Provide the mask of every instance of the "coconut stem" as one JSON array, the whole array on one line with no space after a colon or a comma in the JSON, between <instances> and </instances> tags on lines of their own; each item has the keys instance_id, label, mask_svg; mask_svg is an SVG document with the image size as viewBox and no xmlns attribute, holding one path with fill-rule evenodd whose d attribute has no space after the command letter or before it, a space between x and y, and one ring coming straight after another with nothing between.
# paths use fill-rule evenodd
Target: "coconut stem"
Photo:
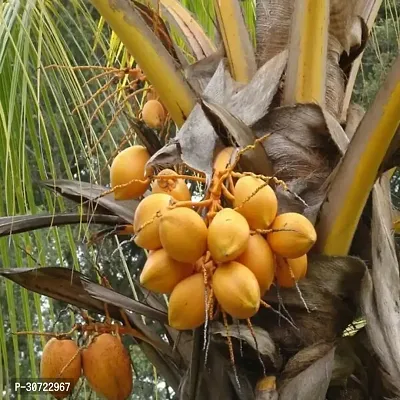
<instances>
[{"instance_id":1,"label":"coconut stem","mask_svg":"<svg viewBox=\"0 0 400 400\"><path fill-rule=\"evenodd\" d=\"M191 180L192 181L205 183L205 178L196 176L184 175L156 175L158 176L154 176L150 179L157 180L166 180L170 179L174 180L181 179Z\"/></svg>"},{"instance_id":2,"label":"coconut stem","mask_svg":"<svg viewBox=\"0 0 400 400\"><path fill-rule=\"evenodd\" d=\"M233 202L235 198L234 196L223 183L222 186L222 191L223 195L230 201Z\"/></svg>"},{"instance_id":3,"label":"coconut stem","mask_svg":"<svg viewBox=\"0 0 400 400\"><path fill-rule=\"evenodd\" d=\"M62 368L57 377L57 378L61 378L64 372L71 364L82 351L83 349L84 348L80 347L66 365Z\"/></svg>"},{"instance_id":4,"label":"coconut stem","mask_svg":"<svg viewBox=\"0 0 400 400\"><path fill-rule=\"evenodd\" d=\"M224 325L226 329L227 340L231 364L234 372L236 382L239 388L240 388L240 384L235 364L235 360L234 356L233 345L232 340L230 334L229 327L227 319L227 315L225 311L222 310L223 320Z\"/></svg>"},{"instance_id":5,"label":"coconut stem","mask_svg":"<svg viewBox=\"0 0 400 400\"><path fill-rule=\"evenodd\" d=\"M265 365L261 357L259 350L258 343L253 327L250 319L249 318L245 321L247 321L247 325L253 338L255 345L257 353L257 355L263 370L263 375L266 376L266 370Z\"/></svg>"},{"instance_id":6,"label":"coconut stem","mask_svg":"<svg viewBox=\"0 0 400 400\"><path fill-rule=\"evenodd\" d=\"M231 173L228 177L228 179L229 191L233 194L235 192L233 178Z\"/></svg>"},{"instance_id":7,"label":"coconut stem","mask_svg":"<svg viewBox=\"0 0 400 400\"><path fill-rule=\"evenodd\" d=\"M272 311L277 314L291 325L294 329L299 330L299 328L289 319L285 316L279 311L275 309L270 305L261 299L260 302L261 305L266 308Z\"/></svg>"},{"instance_id":8,"label":"coconut stem","mask_svg":"<svg viewBox=\"0 0 400 400\"><path fill-rule=\"evenodd\" d=\"M135 233L135 237L139 233L147 226L153 223L157 218L161 218L162 215L160 211L156 211L158 212L149 220L144 223L139 227Z\"/></svg>"}]
</instances>

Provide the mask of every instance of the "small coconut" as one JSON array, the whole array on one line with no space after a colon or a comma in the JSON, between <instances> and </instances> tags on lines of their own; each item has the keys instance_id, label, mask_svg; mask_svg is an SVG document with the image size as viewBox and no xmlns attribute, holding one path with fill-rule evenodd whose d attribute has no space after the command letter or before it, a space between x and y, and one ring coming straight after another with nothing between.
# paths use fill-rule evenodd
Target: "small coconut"
<instances>
[{"instance_id":1,"label":"small coconut","mask_svg":"<svg viewBox=\"0 0 400 400\"><path fill-rule=\"evenodd\" d=\"M161 103L157 100L152 99L146 102L142 110L142 118L148 127L155 129L160 129L163 125L165 121L166 115L163 107Z\"/></svg>"},{"instance_id":2,"label":"small coconut","mask_svg":"<svg viewBox=\"0 0 400 400\"><path fill-rule=\"evenodd\" d=\"M133 385L133 378L130 357L119 337L105 333L94 338L94 339L87 349L83 350L82 355L83 373L92 389L99 395L104 397L108 400L124 400L128 399L132 391Z\"/></svg>"},{"instance_id":3,"label":"small coconut","mask_svg":"<svg viewBox=\"0 0 400 400\"><path fill-rule=\"evenodd\" d=\"M184 179L167 179L163 180L157 179L152 183L152 193L165 193L171 195L175 199L179 201L191 201L191 194L186 184ZM159 177L169 175L178 175L176 172L170 169L163 169L157 176Z\"/></svg>"}]
</instances>

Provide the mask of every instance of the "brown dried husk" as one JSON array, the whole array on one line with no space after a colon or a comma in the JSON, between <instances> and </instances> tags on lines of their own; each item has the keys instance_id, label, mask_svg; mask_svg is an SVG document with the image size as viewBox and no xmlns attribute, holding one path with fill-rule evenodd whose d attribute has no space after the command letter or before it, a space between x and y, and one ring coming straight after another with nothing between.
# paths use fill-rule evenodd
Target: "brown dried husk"
<instances>
[{"instance_id":1,"label":"brown dried husk","mask_svg":"<svg viewBox=\"0 0 400 400\"><path fill-rule=\"evenodd\" d=\"M305 400L310 399L323 381L324 391L330 380L330 370L327 379L317 373L315 375L316 382L305 385L300 378L293 381L289 387L288 384L308 367L313 367L305 374L307 380L312 378L314 363L324 368L324 357L335 342L343 337L343 331L355 318L358 307L358 299L361 282L366 267L363 261L354 257L335 257L316 255L310 255L307 276L299 282L298 286L308 307L306 308L297 288L283 289L278 290L274 286L262 297L264 301L287 316L282 307L284 305L296 327L271 310L261 307L258 313L251 319L267 375L277 375L278 379L277 385L280 390L285 384L286 400L290 400L298 397L290 397L297 389L303 393L301 398ZM249 346L243 347L243 357L239 351L239 341L234 340L234 349L237 365L254 387L264 373L256 352L251 351L255 344L245 324L238 327L234 322L229 328L230 335L248 341ZM321 351L302 352L284 369L285 373L281 379L282 366L281 362L271 363L275 348L284 364L301 350L316 345ZM220 341L220 349L228 357L225 341ZM219 331L223 336L226 331L222 324ZM248 336L248 340L244 337L245 332ZM269 337L267 342L263 336ZM330 361L326 365L332 367ZM307 394L312 396L307 398Z\"/></svg>"},{"instance_id":2,"label":"brown dried husk","mask_svg":"<svg viewBox=\"0 0 400 400\"><path fill-rule=\"evenodd\" d=\"M281 318L279 325L277 321L278 316L266 309L260 309L259 313L253 318L253 323L260 325L269 332L275 343L287 352L294 354L300 349L321 341L330 342L341 336L343 331L354 319L357 308L358 294L365 269L364 261L354 257L334 257L309 254L308 259L308 265L307 276L297 283L304 299L300 297L297 288L280 289L279 293L284 305L285 305L299 330L294 328ZM275 286L271 288L262 298L269 304L278 309L280 301ZM303 299L307 305L308 311L303 303Z\"/></svg>"},{"instance_id":3,"label":"brown dried husk","mask_svg":"<svg viewBox=\"0 0 400 400\"><path fill-rule=\"evenodd\" d=\"M338 161L340 153L330 138L326 120L320 106L307 104L303 105L287 106L275 108L252 127L258 138L272 131L272 135L265 140L263 145L272 163L275 175L286 182L289 192L280 186L275 187L278 200L278 214L290 211L304 213L313 223L325 194L323 185ZM295 193L303 199L307 205L305 205L291 193Z\"/></svg>"},{"instance_id":4,"label":"brown dried husk","mask_svg":"<svg viewBox=\"0 0 400 400\"><path fill-rule=\"evenodd\" d=\"M133 386L133 377L130 358L128 353L122 343L120 338L111 334L105 333L94 338L88 348L83 350L82 355L83 373L92 388L98 395L103 396L109 400L126 400L130 396Z\"/></svg>"},{"instance_id":5,"label":"brown dried husk","mask_svg":"<svg viewBox=\"0 0 400 400\"><path fill-rule=\"evenodd\" d=\"M357 17L356 12L357 0L334 0L330 2L330 14L329 37L327 60L326 99L326 110L338 119L340 117L342 101L344 96L344 88L345 84L344 75L339 65L339 59L343 52L349 53L351 47L354 43L352 29L354 21ZM292 24L292 17L294 9L294 0L257 0L256 5L256 39L257 45L256 52L257 64L260 66L280 52L287 48L290 38L290 31Z\"/></svg>"},{"instance_id":6,"label":"brown dried husk","mask_svg":"<svg viewBox=\"0 0 400 400\"><path fill-rule=\"evenodd\" d=\"M46 379L54 380L55 379L64 379L70 383L69 389L65 391L51 392L52 395L58 399L66 398L73 390L81 375L81 355L78 346L73 340L52 338L48 341L43 349L40 366L40 377Z\"/></svg>"}]
</instances>

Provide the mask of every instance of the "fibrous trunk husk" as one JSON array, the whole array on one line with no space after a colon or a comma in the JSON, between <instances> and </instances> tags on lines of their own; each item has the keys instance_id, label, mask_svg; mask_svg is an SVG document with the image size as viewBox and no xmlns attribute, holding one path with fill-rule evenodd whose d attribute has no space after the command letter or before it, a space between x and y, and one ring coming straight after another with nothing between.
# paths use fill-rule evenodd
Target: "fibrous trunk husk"
<instances>
[{"instance_id":1,"label":"fibrous trunk husk","mask_svg":"<svg viewBox=\"0 0 400 400\"><path fill-rule=\"evenodd\" d=\"M325 107L338 120L340 116L345 87L345 76L340 66L340 59L343 54L349 54L353 48L354 52L361 44L362 29L361 28L362 22L356 14L357 0L330 0L330 18L326 86ZM257 64L261 65L274 56L288 47L295 0L256 0L256 39L257 43L256 54Z\"/></svg>"}]
</instances>

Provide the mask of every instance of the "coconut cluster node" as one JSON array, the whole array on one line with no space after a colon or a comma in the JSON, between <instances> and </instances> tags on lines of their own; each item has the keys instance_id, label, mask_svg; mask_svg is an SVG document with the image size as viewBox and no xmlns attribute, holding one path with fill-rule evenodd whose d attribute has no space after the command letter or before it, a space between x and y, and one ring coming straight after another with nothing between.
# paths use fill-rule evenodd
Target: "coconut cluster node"
<instances>
[{"instance_id":1,"label":"coconut cluster node","mask_svg":"<svg viewBox=\"0 0 400 400\"><path fill-rule=\"evenodd\" d=\"M80 348L74 340L53 338L48 341L43 350L40 367L40 377L48 381L69 382L68 390L64 390L68 386L62 386L62 390L52 392L53 397L60 399L67 398L73 391L80 377L83 376L97 395L108 400L125 400L129 398L133 388L133 376L129 354L123 345L119 336L107 332L91 338L87 346Z\"/></svg>"},{"instance_id":2,"label":"coconut cluster node","mask_svg":"<svg viewBox=\"0 0 400 400\"><path fill-rule=\"evenodd\" d=\"M207 319L213 319L218 309L237 319L249 319L257 313L262 302L262 296L274 285L285 288L293 287L307 274L307 254L316 241L316 233L313 225L304 215L292 212L278 214L278 201L274 188L267 177L244 172L235 172L231 165L236 148L225 148L216 155L211 185L201 202L192 202L187 183L192 177L179 175L171 169L164 169L151 179L151 193L141 200L136 210L133 223L134 240L137 245L149 251L147 261L140 275L140 283L148 290L169 295L168 317L170 326L180 330L193 329L203 324ZM133 171L144 171L144 160L138 158Z\"/></svg>"}]
</instances>

